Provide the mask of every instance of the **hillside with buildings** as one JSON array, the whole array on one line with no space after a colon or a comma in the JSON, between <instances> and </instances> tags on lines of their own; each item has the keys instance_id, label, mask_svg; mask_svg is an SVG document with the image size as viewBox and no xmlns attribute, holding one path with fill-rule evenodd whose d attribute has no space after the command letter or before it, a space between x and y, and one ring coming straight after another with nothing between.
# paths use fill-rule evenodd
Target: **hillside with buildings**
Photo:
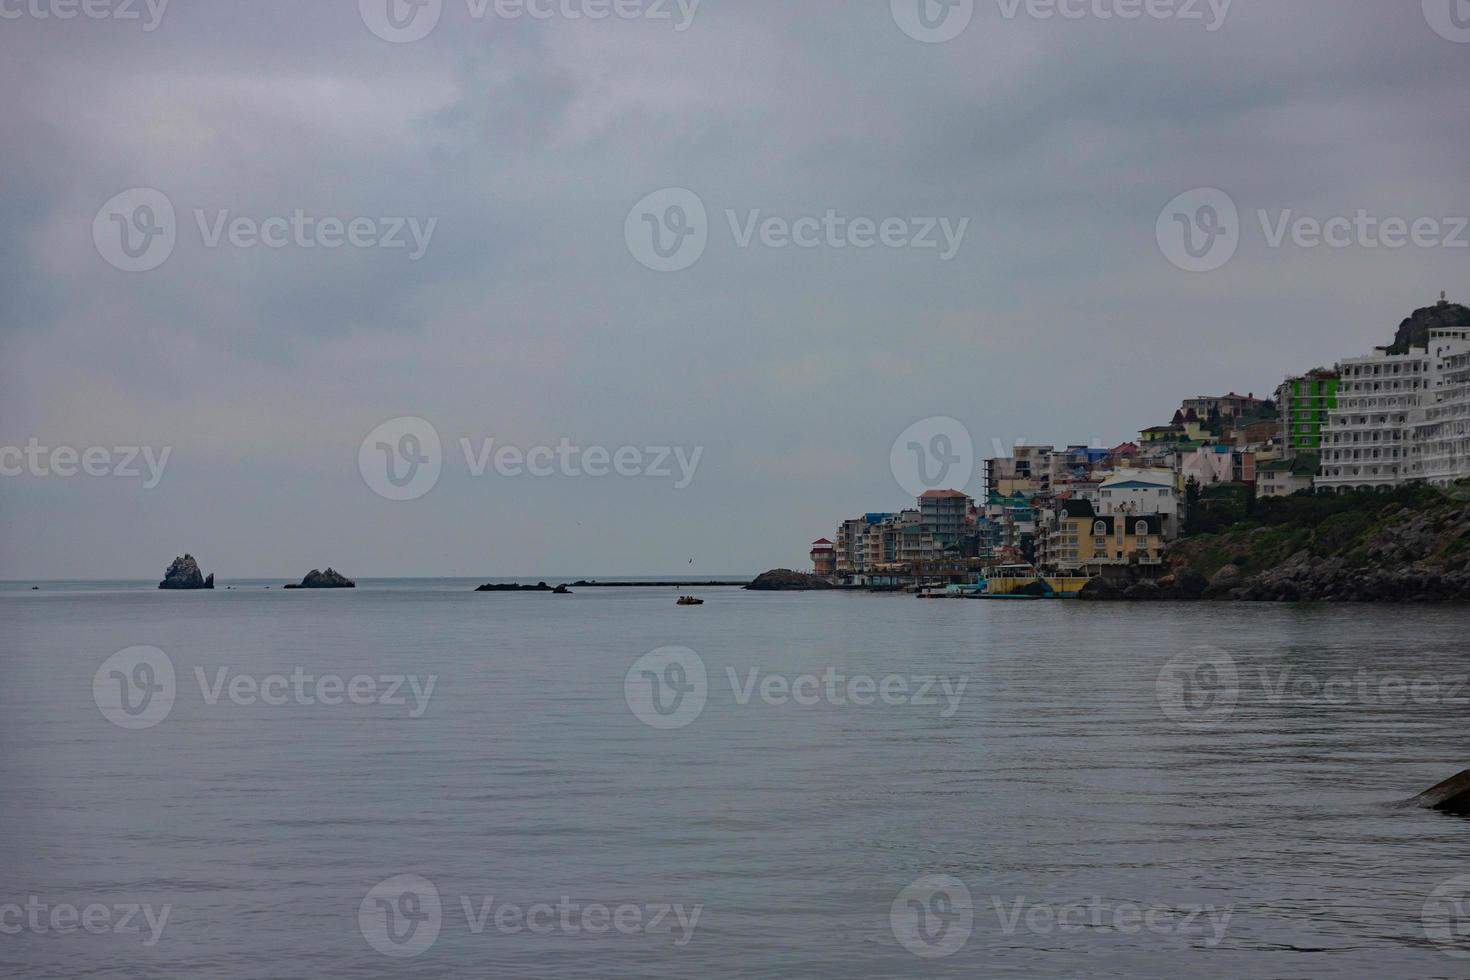
<instances>
[{"instance_id":1,"label":"hillside with buildings","mask_svg":"<svg viewBox=\"0 0 1470 980\"><path fill-rule=\"evenodd\" d=\"M1011 455L986 460L982 496L940 486L923 493L910 508L849 518L811 546L813 574L832 585L967 594L1011 594L1118 597L1302 598L1470 596L1470 579L1460 577L1470 466L1470 310L1441 298L1439 305L1418 311L1400 330L1403 351L1391 345L1283 380L1270 398L1238 393L1185 398L1163 424L1143 428L1135 439L1112 446L1016 446ZM1414 580L1432 573L1448 584L1430 586ZM1407 549L1392 544L1397 537L1417 544Z\"/></svg>"}]
</instances>

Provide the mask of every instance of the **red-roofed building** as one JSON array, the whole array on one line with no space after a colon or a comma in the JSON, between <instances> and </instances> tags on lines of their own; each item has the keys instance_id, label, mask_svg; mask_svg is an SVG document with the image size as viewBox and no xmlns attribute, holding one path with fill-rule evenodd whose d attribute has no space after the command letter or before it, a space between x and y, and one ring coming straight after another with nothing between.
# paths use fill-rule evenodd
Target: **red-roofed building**
<instances>
[{"instance_id":1,"label":"red-roofed building","mask_svg":"<svg viewBox=\"0 0 1470 980\"><path fill-rule=\"evenodd\" d=\"M819 576L831 576L836 574L836 550L833 542L825 538L819 538L812 546L810 554L815 574Z\"/></svg>"}]
</instances>

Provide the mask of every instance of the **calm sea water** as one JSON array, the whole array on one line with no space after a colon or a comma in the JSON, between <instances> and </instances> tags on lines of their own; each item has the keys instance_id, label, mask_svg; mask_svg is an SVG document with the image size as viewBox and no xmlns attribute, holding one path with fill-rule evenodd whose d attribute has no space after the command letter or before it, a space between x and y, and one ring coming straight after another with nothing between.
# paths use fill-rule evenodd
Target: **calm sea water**
<instances>
[{"instance_id":1,"label":"calm sea water","mask_svg":"<svg viewBox=\"0 0 1470 980\"><path fill-rule=\"evenodd\" d=\"M364 582L356 592L284 592L251 582L209 593L165 593L104 583L0 588L0 906L0 974L33 977L774 977L1007 976L1470 977L1469 821L1391 805L1470 765L1468 612L1445 608L927 602L905 597L704 590L705 607L676 608L673 590L581 590L574 596L471 594L472 582ZM175 675L173 704L141 699L162 673L135 672L142 660L103 661L139 645L163 651ZM314 701L316 679L358 677L361 703ZM301 673L307 697L253 698L254 686L292 675ZM428 701L382 699L393 678L413 676ZM946 677L958 699L912 696L928 677ZM693 651L709 679L701 693L684 651L639 660L670 645ZM887 683L890 703L849 703ZM133 716L116 699L137 682Z\"/></svg>"}]
</instances>

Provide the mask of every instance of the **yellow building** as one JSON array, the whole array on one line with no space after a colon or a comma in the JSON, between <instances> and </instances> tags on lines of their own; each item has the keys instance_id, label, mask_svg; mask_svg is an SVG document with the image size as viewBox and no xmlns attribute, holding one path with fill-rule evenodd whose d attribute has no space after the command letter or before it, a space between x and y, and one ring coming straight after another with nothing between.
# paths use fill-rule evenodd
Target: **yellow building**
<instances>
[{"instance_id":1,"label":"yellow building","mask_svg":"<svg viewBox=\"0 0 1470 980\"><path fill-rule=\"evenodd\" d=\"M1065 573L1099 568L1106 565L1162 565L1165 545L1163 519L1159 514L1121 514L1113 516L1097 515L1090 500L1068 500L1062 501L1045 531L1041 560L1048 571Z\"/></svg>"}]
</instances>

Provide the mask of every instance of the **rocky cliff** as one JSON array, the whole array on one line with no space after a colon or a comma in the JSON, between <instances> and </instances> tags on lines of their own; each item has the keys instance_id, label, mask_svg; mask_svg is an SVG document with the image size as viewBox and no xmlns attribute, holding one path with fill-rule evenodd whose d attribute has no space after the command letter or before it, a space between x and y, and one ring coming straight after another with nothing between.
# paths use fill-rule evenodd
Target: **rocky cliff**
<instances>
[{"instance_id":1,"label":"rocky cliff","mask_svg":"<svg viewBox=\"0 0 1470 980\"><path fill-rule=\"evenodd\" d=\"M1411 347L1426 347L1430 329L1453 327L1470 327L1470 308L1460 304L1441 301L1438 305L1417 310L1400 325L1391 348L1392 353L1406 354Z\"/></svg>"},{"instance_id":2,"label":"rocky cliff","mask_svg":"<svg viewBox=\"0 0 1470 980\"><path fill-rule=\"evenodd\" d=\"M1470 600L1470 483L1446 488L1412 487L1385 493L1365 493L1336 496L1303 496L1258 502L1254 515L1221 533L1188 537L1173 545L1167 554L1168 574L1154 582L1136 572L1089 583L1080 597L1095 600L1387 601L1414 602Z\"/></svg>"}]
</instances>

